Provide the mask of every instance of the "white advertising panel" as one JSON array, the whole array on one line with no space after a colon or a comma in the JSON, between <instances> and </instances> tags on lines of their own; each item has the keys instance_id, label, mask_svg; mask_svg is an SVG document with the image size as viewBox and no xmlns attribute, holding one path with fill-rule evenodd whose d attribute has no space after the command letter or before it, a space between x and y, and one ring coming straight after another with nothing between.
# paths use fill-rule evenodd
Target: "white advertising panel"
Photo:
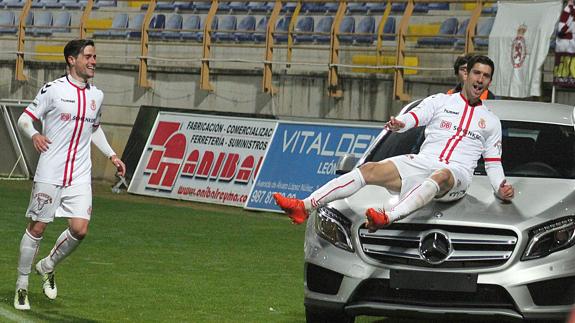
<instances>
[{"instance_id":1,"label":"white advertising panel","mask_svg":"<svg viewBox=\"0 0 575 323\"><path fill-rule=\"evenodd\" d=\"M177 113L160 112L156 120L128 189L130 193L177 199L197 201L236 206L244 206L276 127L277 121L270 120Z\"/></svg>"}]
</instances>

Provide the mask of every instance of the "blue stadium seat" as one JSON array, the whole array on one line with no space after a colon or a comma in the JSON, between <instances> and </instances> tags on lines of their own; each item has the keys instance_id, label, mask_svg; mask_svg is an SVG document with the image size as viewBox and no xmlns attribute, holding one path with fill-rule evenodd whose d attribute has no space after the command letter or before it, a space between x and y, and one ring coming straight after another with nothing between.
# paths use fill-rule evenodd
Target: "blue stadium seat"
<instances>
[{"instance_id":1,"label":"blue stadium seat","mask_svg":"<svg viewBox=\"0 0 575 323\"><path fill-rule=\"evenodd\" d=\"M281 18L280 18L276 24L274 38L276 42L286 42L288 38L287 33L291 19L291 16L285 16Z\"/></svg>"},{"instance_id":2,"label":"blue stadium seat","mask_svg":"<svg viewBox=\"0 0 575 323\"><path fill-rule=\"evenodd\" d=\"M273 10L274 4L273 2L249 2L247 5L248 11L253 12L269 12Z\"/></svg>"},{"instance_id":3,"label":"blue stadium seat","mask_svg":"<svg viewBox=\"0 0 575 323\"><path fill-rule=\"evenodd\" d=\"M110 30L99 30L94 32L93 35L95 37L111 37L112 35L112 31L114 31L115 35L122 33L125 35L125 30L128 26L128 22L129 18L127 13L118 13L114 16Z\"/></svg>"},{"instance_id":4,"label":"blue stadium seat","mask_svg":"<svg viewBox=\"0 0 575 323\"><path fill-rule=\"evenodd\" d=\"M256 42L260 42L265 41L266 37L267 27L269 21L269 17L265 16L258 21L258 22L255 29L255 33L253 35L253 40Z\"/></svg>"},{"instance_id":5,"label":"blue stadium seat","mask_svg":"<svg viewBox=\"0 0 575 323\"><path fill-rule=\"evenodd\" d=\"M230 2L219 2L218 5L218 11L227 12L231 11Z\"/></svg>"},{"instance_id":6,"label":"blue stadium seat","mask_svg":"<svg viewBox=\"0 0 575 323\"><path fill-rule=\"evenodd\" d=\"M413 11L417 13L427 13L429 9L427 3L416 3L414 7Z\"/></svg>"},{"instance_id":7,"label":"blue stadium seat","mask_svg":"<svg viewBox=\"0 0 575 323\"><path fill-rule=\"evenodd\" d=\"M200 11L208 11L211 7L211 3L210 1L206 2L196 2L198 1L194 2L194 9Z\"/></svg>"},{"instance_id":8,"label":"blue stadium seat","mask_svg":"<svg viewBox=\"0 0 575 323\"><path fill-rule=\"evenodd\" d=\"M235 40L235 32L237 28L237 20L236 16L232 15L222 16L219 20L218 29L212 33L212 40L217 41L228 41Z\"/></svg>"},{"instance_id":9,"label":"blue stadium seat","mask_svg":"<svg viewBox=\"0 0 575 323\"><path fill-rule=\"evenodd\" d=\"M428 10L450 10L450 4L448 3L428 3Z\"/></svg>"},{"instance_id":10,"label":"blue stadium seat","mask_svg":"<svg viewBox=\"0 0 575 323\"><path fill-rule=\"evenodd\" d=\"M342 21L340 25L339 34L340 32L339 38L340 42L345 43L353 43L354 36L351 34L355 33L355 18L351 16L345 16Z\"/></svg>"},{"instance_id":11,"label":"blue stadium seat","mask_svg":"<svg viewBox=\"0 0 575 323\"><path fill-rule=\"evenodd\" d=\"M140 38L141 36L141 29L144 21L145 15L144 13L140 13L135 16L130 19L129 18L128 26L128 30L130 30L126 33L125 37L132 38ZM154 19L150 20L150 25L153 25L154 21ZM118 37L122 37L119 34ZM115 35L111 35L112 37Z\"/></svg>"},{"instance_id":12,"label":"blue stadium seat","mask_svg":"<svg viewBox=\"0 0 575 323\"><path fill-rule=\"evenodd\" d=\"M182 26L183 18L181 14L175 13L170 16L166 22L164 30L160 31L150 31L150 38L173 39L180 39L180 33Z\"/></svg>"},{"instance_id":13,"label":"blue stadium seat","mask_svg":"<svg viewBox=\"0 0 575 323\"><path fill-rule=\"evenodd\" d=\"M148 35L149 37L153 38L157 37L158 33L161 35L161 33L165 27L166 23L166 18L164 14L156 14L152 19L149 26Z\"/></svg>"},{"instance_id":14,"label":"blue stadium seat","mask_svg":"<svg viewBox=\"0 0 575 323\"><path fill-rule=\"evenodd\" d=\"M367 13L368 9L365 3L357 3L353 2L355 3L349 3L347 6L347 11L353 13L363 13L363 14Z\"/></svg>"},{"instance_id":15,"label":"blue stadium seat","mask_svg":"<svg viewBox=\"0 0 575 323\"><path fill-rule=\"evenodd\" d=\"M437 37L423 37L418 39L417 44L420 46L440 46L453 45L455 42L455 38ZM455 35L457 31L458 25L458 20L454 17L450 17L443 21L441 25L439 30L438 35Z\"/></svg>"},{"instance_id":16,"label":"blue stadium seat","mask_svg":"<svg viewBox=\"0 0 575 323\"><path fill-rule=\"evenodd\" d=\"M211 28L212 31L218 29L219 21L219 20L218 16L214 16L212 21ZM204 37L203 26L200 31L196 33L196 41L201 42L202 42ZM205 24L205 20L202 24L202 25ZM187 39L185 36L184 39Z\"/></svg>"},{"instance_id":17,"label":"blue stadium seat","mask_svg":"<svg viewBox=\"0 0 575 323\"><path fill-rule=\"evenodd\" d=\"M237 31L235 34L235 40L238 41L252 41L254 36L253 31L255 30L256 24L256 19L254 16L250 15L249 16L245 16L239 23L237 27Z\"/></svg>"},{"instance_id":18,"label":"blue stadium seat","mask_svg":"<svg viewBox=\"0 0 575 323\"><path fill-rule=\"evenodd\" d=\"M48 11L40 11L33 13L33 21L31 26L26 29L26 34L28 34L36 37L41 36L50 36L52 33L51 27L53 23L53 17L52 12Z\"/></svg>"},{"instance_id":19,"label":"blue stadium seat","mask_svg":"<svg viewBox=\"0 0 575 323\"><path fill-rule=\"evenodd\" d=\"M474 45L477 47L487 47L489 43L489 41L488 37L490 33L494 23L495 19L494 17L489 17L479 23L478 30L476 36L485 36L485 38L475 38L474 41Z\"/></svg>"},{"instance_id":20,"label":"blue stadium seat","mask_svg":"<svg viewBox=\"0 0 575 323\"><path fill-rule=\"evenodd\" d=\"M339 7L339 3L325 3L324 6L324 12L327 13L333 13L337 12L337 11Z\"/></svg>"},{"instance_id":21,"label":"blue stadium seat","mask_svg":"<svg viewBox=\"0 0 575 323\"><path fill-rule=\"evenodd\" d=\"M59 8L63 7L59 4L59 0L40 0L36 2L33 2L32 4L32 8L42 8L46 9L55 8Z\"/></svg>"},{"instance_id":22,"label":"blue stadium seat","mask_svg":"<svg viewBox=\"0 0 575 323\"><path fill-rule=\"evenodd\" d=\"M79 9L83 6L77 1L79 0L60 0L60 2L59 2L62 8L69 9Z\"/></svg>"},{"instance_id":23,"label":"blue stadium seat","mask_svg":"<svg viewBox=\"0 0 575 323\"><path fill-rule=\"evenodd\" d=\"M323 12L325 11L324 4L322 3L308 3L304 2L302 5L301 9L301 13L314 13Z\"/></svg>"},{"instance_id":24,"label":"blue stadium seat","mask_svg":"<svg viewBox=\"0 0 575 323\"><path fill-rule=\"evenodd\" d=\"M248 4L247 2L243 2L237 1L235 2L230 2L229 6L230 12L247 12L248 10Z\"/></svg>"},{"instance_id":25,"label":"blue stadium seat","mask_svg":"<svg viewBox=\"0 0 575 323\"><path fill-rule=\"evenodd\" d=\"M94 7L94 9L97 9L103 7L116 7L117 5L117 0L95 0Z\"/></svg>"},{"instance_id":26,"label":"blue stadium seat","mask_svg":"<svg viewBox=\"0 0 575 323\"><path fill-rule=\"evenodd\" d=\"M25 26L32 26L34 19L33 13L31 10L26 17ZM19 15L15 15L15 20L14 24L17 28L19 25Z\"/></svg>"},{"instance_id":27,"label":"blue stadium seat","mask_svg":"<svg viewBox=\"0 0 575 323\"><path fill-rule=\"evenodd\" d=\"M3 0L0 4L2 6L5 8L22 8L24 5L25 1L23 0Z\"/></svg>"},{"instance_id":28,"label":"blue stadium seat","mask_svg":"<svg viewBox=\"0 0 575 323\"><path fill-rule=\"evenodd\" d=\"M17 29L15 25L15 16L14 12L10 11L0 11L0 34L12 34L16 33Z\"/></svg>"},{"instance_id":29,"label":"blue stadium seat","mask_svg":"<svg viewBox=\"0 0 575 323\"><path fill-rule=\"evenodd\" d=\"M385 34L395 34L396 32L396 21L395 17L389 16L384 25L383 32ZM384 35L382 40L389 41L394 41L396 40L396 36L394 35Z\"/></svg>"},{"instance_id":30,"label":"blue stadium seat","mask_svg":"<svg viewBox=\"0 0 575 323\"><path fill-rule=\"evenodd\" d=\"M305 16L299 18L297 23L294 29L294 42L308 42L313 41L313 35L309 34L300 34L303 33L312 33L314 30L314 18L310 16Z\"/></svg>"},{"instance_id":31,"label":"blue stadium seat","mask_svg":"<svg viewBox=\"0 0 575 323\"><path fill-rule=\"evenodd\" d=\"M284 4L281 10L283 12L290 13L294 11L297 5L297 3L293 2L288 2Z\"/></svg>"},{"instance_id":32,"label":"blue stadium seat","mask_svg":"<svg viewBox=\"0 0 575 323\"><path fill-rule=\"evenodd\" d=\"M313 40L316 42L321 43L325 43L330 42L331 38L330 34L334 19L332 16L327 16L320 18L316 26L314 32L317 33L313 35ZM341 30L341 26L340 24L340 28Z\"/></svg>"},{"instance_id":33,"label":"blue stadium seat","mask_svg":"<svg viewBox=\"0 0 575 323\"><path fill-rule=\"evenodd\" d=\"M407 4L405 3L393 3L392 6L391 11L394 12L404 12L407 6Z\"/></svg>"},{"instance_id":34,"label":"blue stadium seat","mask_svg":"<svg viewBox=\"0 0 575 323\"><path fill-rule=\"evenodd\" d=\"M356 34L354 37L354 43L367 44L371 44L375 39L375 18L372 16L365 16L360 20L356 29Z\"/></svg>"},{"instance_id":35,"label":"blue stadium seat","mask_svg":"<svg viewBox=\"0 0 575 323\"><path fill-rule=\"evenodd\" d=\"M464 47L467 28L470 20L468 17L467 19L463 20L460 24L457 31L456 36L458 36L455 41L455 46L458 48Z\"/></svg>"},{"instance_id":36,"label":"blue stadium seat","mask_svg":"<svg viewBox=\"0 0 575 323\"><path fill-rule=\"evenodd\" d=\"M156 4L155 10L161 11L166 10L170 11L171 10L175 10L174 1L172 0L168 1L158 1ZM147 10L148 6L148 4L142 4L141 7L142 10Z\"/></svg>"},{"instance_id":37,"label":"blue stadium seat","mask_svg":"<svg viewBox=\"0 0 575 323\"><path fill-rule=\"evenodd\" d=\"M67 33L71 31L71 13L68 11L60 11L59 14L54 17L52 31L55 33Z\"/></svg>"},{"instance_id":38,"label":"blue stadium seat","mask_svg":"<svg viewBox=\"0 0 575 323\"><path fill-rule=\"evenodd\" d=\"M386 3L367 3L365 4L366 12L369 13L381 12L385 11L386 7Z\"/></svg>"},{"instance_id":39,"label":"blue stadium seat","mask_svg":"<svg viewBox=\"0 0 575 323\"><path fill-rule=\"evenodd\" d=\"M179 38L187 40L196 40L198 35L200 31L201 24L201 20L200 16L196 15L192 15L184 18L181 29L181 33L167 33L163 36L168 39L172 39Z\"/></svg>"}]
</instances>

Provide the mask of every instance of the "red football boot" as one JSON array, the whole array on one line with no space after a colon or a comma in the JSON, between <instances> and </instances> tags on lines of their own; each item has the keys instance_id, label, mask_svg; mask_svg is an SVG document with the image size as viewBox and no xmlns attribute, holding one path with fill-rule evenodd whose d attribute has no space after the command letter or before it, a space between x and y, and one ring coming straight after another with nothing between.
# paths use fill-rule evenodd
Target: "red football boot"
<instances>
[{"instance_id":1,"label":"red football boot","mask_svg":"<svg viewBox=\"0 0 575 323\"><path fill-rule=\"evenodd\" d=\"M278 206L292 219L292 223L296 224L300 224L304 222L308 217L308 213L304 206L303 201L298 199L285 197L278 193L274 193L273 196Z\"/></svg>"},{"instance_id":2,"label":"red football boot","mask_svg":"<svg viewBox=\"0 0 575 323\"><path fill-rule=\"evenodd\" d=\"M373 208L366 209L367 222L366 226L367 226L369 232L374 232L389 225L390 221L388 216L384 210L379 211Z\"/></svg>"}]
</instances>

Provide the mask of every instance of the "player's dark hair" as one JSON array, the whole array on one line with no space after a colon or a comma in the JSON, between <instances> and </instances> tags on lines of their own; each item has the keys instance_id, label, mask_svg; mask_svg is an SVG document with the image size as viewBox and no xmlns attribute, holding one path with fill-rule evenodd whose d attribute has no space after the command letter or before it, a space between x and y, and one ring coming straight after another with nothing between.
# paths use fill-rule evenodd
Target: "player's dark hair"
<instances>
[{"instance_id":1,"label":"player's dark hair","mask_svg":"<svg viewBox=\"0 0 575 323\"><path fill-rule=\"evenodd\" d=\"M491 68L491 76L493 76L495 69L493 61L487 56L483 55L473 55L469 60L467 64L467 71L469 74L471 70L474 65L478 63L486 65L489 65Z\"/></svg>"},{"instance_id":2,"label":"player's dark hair","mask_svg":"<svg viewBox=\"0 0 575 323\"><path fill-rule=\"evenodd\" d=\"M87 39L77 39L69 41L65 46L64 49L64 56L66 64L69 66L69 64L67 58L70 56L77 58L79 54L83 52L84 48L88 46L92 46L95 47L94 41Z\"/></svg>"},{"instance_id":3,"label":"player's dark hair","mask_svg":"<svg viewBox=\"0 0 575 323\"><path fill-rule=\"evenodd\" d=\"M455 61L453 66L455 75L458 75L459 68L463 65L467 64L469 60L472 56L475 56L472 54L467 54L465 55L459 56Z\"/></svg>"}]
</instances>

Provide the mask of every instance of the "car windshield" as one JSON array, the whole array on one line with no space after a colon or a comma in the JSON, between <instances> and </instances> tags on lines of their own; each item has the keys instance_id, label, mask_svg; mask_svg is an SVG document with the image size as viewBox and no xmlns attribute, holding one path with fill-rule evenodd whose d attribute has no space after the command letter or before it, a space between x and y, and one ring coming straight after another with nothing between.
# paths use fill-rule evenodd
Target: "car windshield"
<instances>
[{"instance_id":1,"label":"car windshield","mask_svg":"<svg viewBox=\"0 0 575 323\"><path fill-rule=\"evenodd\" d=\"M506 176L527 177L567 178L571 179L575 178L575 133L573 127L560 125L539 123L510 121L502 121L502 162ZM366 161L379 161L394 156L404 154L417 154L424 139L424 127L418 127L402 133L388 133L367 156ZM475 170L475 175L485 175L484 161L481 157Z\"/></svg>"}]
</instances>

